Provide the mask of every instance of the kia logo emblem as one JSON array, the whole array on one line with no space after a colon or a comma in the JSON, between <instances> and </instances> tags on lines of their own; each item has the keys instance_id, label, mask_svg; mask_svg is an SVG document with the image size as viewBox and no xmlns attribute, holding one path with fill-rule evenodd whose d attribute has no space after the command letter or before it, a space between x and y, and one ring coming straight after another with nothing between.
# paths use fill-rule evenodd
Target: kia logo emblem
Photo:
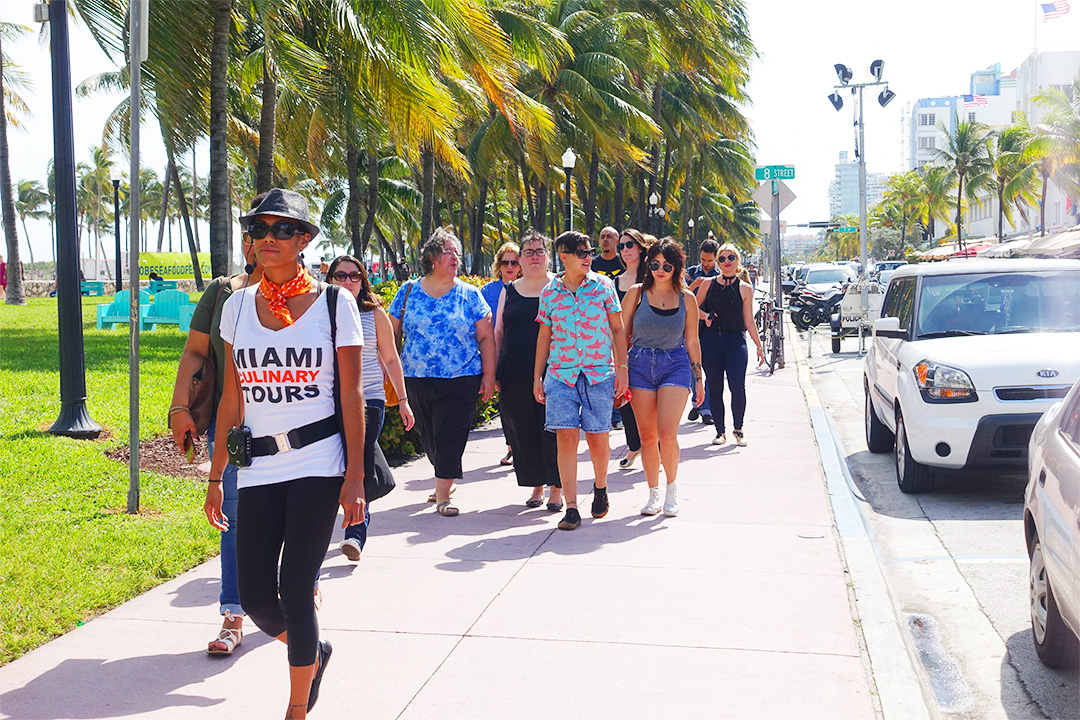
<instances>
[{"instance_id":1,"label":"kia logo emblem","mask_svg":"<svg viewBox=\"0 0 1080 720\"><path fill-rule=\"evenodd\" d=\"M1044 369L1037 372L1038 377L1047 379L1056 377L1060 374L1057 370L1051 369Z\"/></svg>"}]
</instances>

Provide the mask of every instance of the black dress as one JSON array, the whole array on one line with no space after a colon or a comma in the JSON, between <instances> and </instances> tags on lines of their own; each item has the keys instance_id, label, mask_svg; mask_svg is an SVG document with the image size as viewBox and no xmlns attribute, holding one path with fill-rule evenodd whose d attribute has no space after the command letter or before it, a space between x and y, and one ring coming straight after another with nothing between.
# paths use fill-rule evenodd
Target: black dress
<instances>
[{"instance_id":1,"label":"black dress","mask_svg":"<svg viewBox=\"0 0 1080 720\"><path fill-rule=\"evenodd\" d=\"M503 339L495 376L500 384L500 408L505 436L514 453L514 467L518 485L524 487L561 486L558 469L556 434L545 430L545 406L537 402L533 394L533 380L537 341L540 327L536 320L539 308L539 298L522 297L516 290L513 282L505 286L505 303L502 309Z\"/></svg>"}]
</instances>

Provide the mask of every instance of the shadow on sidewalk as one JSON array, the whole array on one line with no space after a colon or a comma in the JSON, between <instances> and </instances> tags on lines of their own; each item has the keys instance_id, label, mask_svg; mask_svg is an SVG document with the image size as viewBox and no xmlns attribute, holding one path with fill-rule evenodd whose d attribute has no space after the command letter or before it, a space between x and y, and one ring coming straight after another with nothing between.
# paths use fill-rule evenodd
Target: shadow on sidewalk
<instances>
[{"instance_id":1,"label":"shadow on sidewalk","mask_svg":"<svg viewBox=\"0 0 1080 720\"><path fill-rule=\"evenodd\" d=\"M239 656L273 640L260 633L252 633L231 658L207 656L201 651L173 655L167 654L132 657L110 662L100 659L68 659L22 687L0 695L0 706L9 720L49 720L132 716L170 707L210 708L221 704L225 699L176 693L177 689L200 683L229 669Z\"/></svg>"}]
</instances>

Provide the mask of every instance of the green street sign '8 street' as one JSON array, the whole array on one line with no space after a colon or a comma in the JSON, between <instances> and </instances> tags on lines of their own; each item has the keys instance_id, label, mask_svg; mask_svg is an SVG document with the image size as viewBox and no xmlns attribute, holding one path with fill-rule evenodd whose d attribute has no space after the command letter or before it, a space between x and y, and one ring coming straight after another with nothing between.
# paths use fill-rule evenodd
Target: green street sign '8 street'
<instances>
[{"instance_id":1,"label":"green street sign '8 street'","mask_svg":"<svg viewBox=\"0 0 1080 720\"><path fill-rule=\"evenodd\" d=\"M782 180L794 179L795 175L795 170L794 166L782 165L775 165L773 166L760 166L755 169L755 178L759 181L775 179L784 179Z\"/></svg>"},{"instance_id":2,"label":"green street sign '8 street'","mask_svg":"<svg viewBox=\"0 0 1080 720\"><path fill-rule=\"evenodd\" d=\"M846 227L839 227L832 230L833 233L855 233L859 231L859 227L848 226Z\"/></svg>"}]
</instances>

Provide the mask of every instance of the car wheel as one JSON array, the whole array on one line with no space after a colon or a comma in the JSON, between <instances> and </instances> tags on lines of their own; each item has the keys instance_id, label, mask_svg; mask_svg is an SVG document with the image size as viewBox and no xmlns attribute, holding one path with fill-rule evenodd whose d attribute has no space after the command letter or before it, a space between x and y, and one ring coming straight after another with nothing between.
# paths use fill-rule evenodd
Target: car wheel
<instances>
[{"instance_id":1,"label":"car wheel","mask_svg":"<svg viewBox=\"0 0 1080 720\"><path fill-rule=\"evenodd\" d=\"M832 350L833 354L841 352L841 338L837 337L833 337L831 343Z\"/></svg>"},{"instance_id":2,"label":"car wheel","mask_svg":"<svg viewBox=\"0 0 1080 720\"><path fill-rule=\"evenodd\" d=\"M867 448L873 453L884 453L893 449L896 438L892 431L878 417L874 408L868 387L864 385L865 405L865 429Z\"/></svg>"},{"instance_id":3,"label":"car wheel","mask_svg":"<svg viewBox=\"0 0 1080 720\"><path fill-rule=\"evenodd\" d=\"M1059 612L1055 596L1047 575L1044 555L1040 541L1036 538L1031 552L1030 565L1030 590L1032 633L1037 655L1046 666L1053 668L1066 668L1073 667L1077 664L1080 647L1077 638L1064 623Z\"/></svg>"},{"instance_id":4,"label":"car wheel","mask_svg":"<svg viewBox=\"0 0 1080 720\"><path fill-rule=\"evenodd\" d=\"M894 455L897 479L900 490L904 493L919 493L931 490L933 485L933 477L928 466L919 463L912 458L906 436L906 428L902 414L898 414L896 422L895 447Z\"/></svg>"}]
</instances>

